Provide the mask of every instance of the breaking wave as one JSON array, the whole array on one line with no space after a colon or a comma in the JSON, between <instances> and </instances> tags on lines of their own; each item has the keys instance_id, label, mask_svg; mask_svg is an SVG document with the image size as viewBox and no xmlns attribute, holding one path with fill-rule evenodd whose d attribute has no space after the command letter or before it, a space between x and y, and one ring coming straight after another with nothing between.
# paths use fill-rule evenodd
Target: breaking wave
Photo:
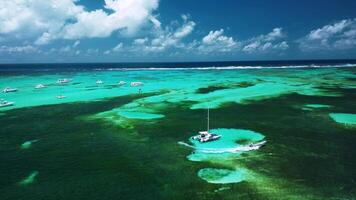
<instances>
[{"instance_id":1,"label":"breaking wave","mask_svg":"<svg viewBox=\"0 0 356 200\"><path fill-rule=\"evenodd\" d=\"M238 70L259 69L287 69L308 68L339 68L352 67L356 67L356 64L344 64L342 65L296 65L274 66L222 66L218 67L214 66L210 67L151 67L145 68L147 67L127 68L96 68L93 70L100 71L129 71L148 70L146 71L155 70L207 70Z\"/></svg>"}]
</instances>

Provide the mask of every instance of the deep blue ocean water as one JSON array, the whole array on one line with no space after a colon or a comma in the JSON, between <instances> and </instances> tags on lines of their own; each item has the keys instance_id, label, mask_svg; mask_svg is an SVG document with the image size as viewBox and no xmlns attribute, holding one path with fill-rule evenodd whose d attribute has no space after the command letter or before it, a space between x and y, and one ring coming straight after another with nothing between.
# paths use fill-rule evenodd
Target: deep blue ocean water
<instances>
[{"instance_id":1,"label":"deep blue ocean water","mask_svg":"<svg viewBox=\"0 0 356 200\"><path fill-rule=\"evenodd\" d=\"M253 67L257 68L280 67L310 67L335 66L356 65L356 60L282 60L278 61L245 61L201 62L140 62L136 63L132 62L128 63L123 62L121 63L31 63L9 64L0 64L0 72L41 71L78 71L85 70L116 69L120 69L155 68L164 68L168 69L181 68L204 68L206 69L220 67L236 67L240 68Z\"/></svg>"}]
</instances>

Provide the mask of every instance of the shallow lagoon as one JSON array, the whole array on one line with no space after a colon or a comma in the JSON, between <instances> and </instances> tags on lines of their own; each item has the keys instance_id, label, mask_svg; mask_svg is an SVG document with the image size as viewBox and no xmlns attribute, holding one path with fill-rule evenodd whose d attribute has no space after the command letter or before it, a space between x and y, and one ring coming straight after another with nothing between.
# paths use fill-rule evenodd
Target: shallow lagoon
<instances>
[{"instance_id":1,"label":"shallow lagoon","mask_svg":"<svg viewBox=\"0 0 356 200\"><path fill-rule=\"evenodd\" d=\"M315 199L336 198L353 199L356 195L354 170L356 166L355 153L356 129L352 126L345 126L334 121L331 113L356 113L355 96L355 68L320 68L316 69L260 69L238 70L169 70L117 71L45 72L30 74L2 74L0 78L0 88L9 86L18 88L20 92L1 94L1 98L16 102L15 106L1 109L0 152L2 159L0 181L0 199L111 199L120 197L128 199L184 199L188 196L195 199ZM212 143L207 146L228 148L264 139L268 141L267 146L257 151L238 153L206 154L178 144L178 141L200 146L189 141L190 137L206 127L206 107L211 107L211 128L227 136L222 143ZM120 80L144 82L141 94L136 87L117 85ZM69 78L74 80L66 85L59 85L55 83L58 78ZM226 135L237 130L245 130L242 138ZM47 88L35 91L34 86L39 83L46 84ZM66 95L66 99L55 99L58 94ZM94 83L99 78L105 83L98 85Z\"/></svg>"}]
</instances>

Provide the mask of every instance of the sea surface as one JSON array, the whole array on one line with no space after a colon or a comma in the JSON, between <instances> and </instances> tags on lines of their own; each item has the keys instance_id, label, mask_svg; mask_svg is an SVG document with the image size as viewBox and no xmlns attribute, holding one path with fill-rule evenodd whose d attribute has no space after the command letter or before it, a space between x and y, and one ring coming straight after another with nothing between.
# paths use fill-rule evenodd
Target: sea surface
<instances>
[{"instance_id":1,"label":"sea surface","mask_svg":"<svg viewBox=\"0 0 356 200\"><path fill-rule=\"evenodd\" d=\"M270 61L248 62L174 63L112 63L18 64L0 65L0 88L9 87L19 89L15 92L0 93L0 98L15 104L0 108L0 200L50 200L63 199L67 200L94 199L106 200L119 199L276 199L356 199L356 60L330 60L326 61ZM221 140L205 143L196 142L191 137L207 129L207 112L209 108L209 131L221 135ZM266 140L266 145L256 150L239 151L243 147ZM68 83L58 84L57 79L68 79ZM131 82L142 82L140 86L131 86ZM43 84L45 88L35 89L37 84ZM118 84L121 80L127 84Z\"/></svg>"}]
</instances>

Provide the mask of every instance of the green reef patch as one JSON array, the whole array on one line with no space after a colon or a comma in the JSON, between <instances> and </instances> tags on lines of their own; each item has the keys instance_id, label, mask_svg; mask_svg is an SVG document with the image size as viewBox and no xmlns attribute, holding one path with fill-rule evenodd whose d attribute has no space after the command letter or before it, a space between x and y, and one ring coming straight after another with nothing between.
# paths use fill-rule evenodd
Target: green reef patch
<instances>
[{"instance_id":1,"label":"green reef patch","mask_svg":"<svg viewBox=\"0 0 356 200\"><path fill-rule=\"evenodd\" d=\"M306 104L302 109L302 110L311 111L315 109L321 109L330 108L333 106L322 104Z\"/></svg>"},{"instance_id":2,"label":"green reef patch","mask_svg":"<svg viewBox=\"0 0 356 200\"><path fill-rule=\"evenodd\" d=\"M318 104L306 104L305 107L312 108L330 108L331 106L330 105Z\"/></svg>"},{"instance_id":3,"label":"green reef patch","mask_svg":"<svg viewBox=\"0 0 356 200\"><path fill-rule=\"evenodd\" d=\"M121 116L122 116L126 118L135 119L141 119L145 120L152 119L162 118L165 116L161 114L156 114L140 112L121 111L118 111L120 112L116 112Z\"/></svg>"},{"instance_id":4,"label":"green reef patch","mask_svg":"<svg viewBox=\"0 0 356 200\"><path fill-rule=\"evenodd\" d=\"M39 173L38 171L34 171L32 172L25 178L19 182L19 185L23 185L23 186L31 184L34 182Z\"/></svg>"},{"instance_id":5,"label":"green reef patch","mask_svg":"<svg viewBox=\"0 0 356 200\"><path fill-rule=\"evenodd\" d=\"M255 83L244 81L242 82L240 82L232 85L235 87L238 88L245 88L250 87L255 85Z\"/></svg>"},{"instance_id":6,"label":"green reef patch","mask_svg":"<svg viewBox=\"0 0 356 200\"><path fill-rule=\"evenodd\" d=\"M329 115L335 122L340 123L346 125L356 125L356 114L342 113L330 113Z\"/></svg>"},{"instance_id":7,"label":"green reef patch","mask_svg":"<svg viewBox=\"0 0 356 200\"><path fill-rule=\"evenodd\" d=\"M248 174L245 170L241 169L234 170L222 169L209 168L206 168L199 170L198 175L200 178L210 183L217 184L223 184L238 183L243 181L246 180Z\"/></svg>"},{"instance_id":8,"label":"green reef patch","mask_svg":"<svg viewBox=\"0 0 356 200\"><path fill-rule=\"evenodd\" d=\"M211 92L224 89L228 89L230 87L224 86L207 86L209 87L199 88L196 93L202 94L206 94Z\"/></svg>"},{"instance_id":9,"label":"green reef patch","mask_svg":"<svg viewBox=\"0 0 356 200\"><path fill-rule=\"evenodd\" d=\"M34 143L38 141L39 140L28 140L30 141L25 141L25 142L21 144L21 149L29 149L32 145Z\"/></svg>"}]
</instances>

